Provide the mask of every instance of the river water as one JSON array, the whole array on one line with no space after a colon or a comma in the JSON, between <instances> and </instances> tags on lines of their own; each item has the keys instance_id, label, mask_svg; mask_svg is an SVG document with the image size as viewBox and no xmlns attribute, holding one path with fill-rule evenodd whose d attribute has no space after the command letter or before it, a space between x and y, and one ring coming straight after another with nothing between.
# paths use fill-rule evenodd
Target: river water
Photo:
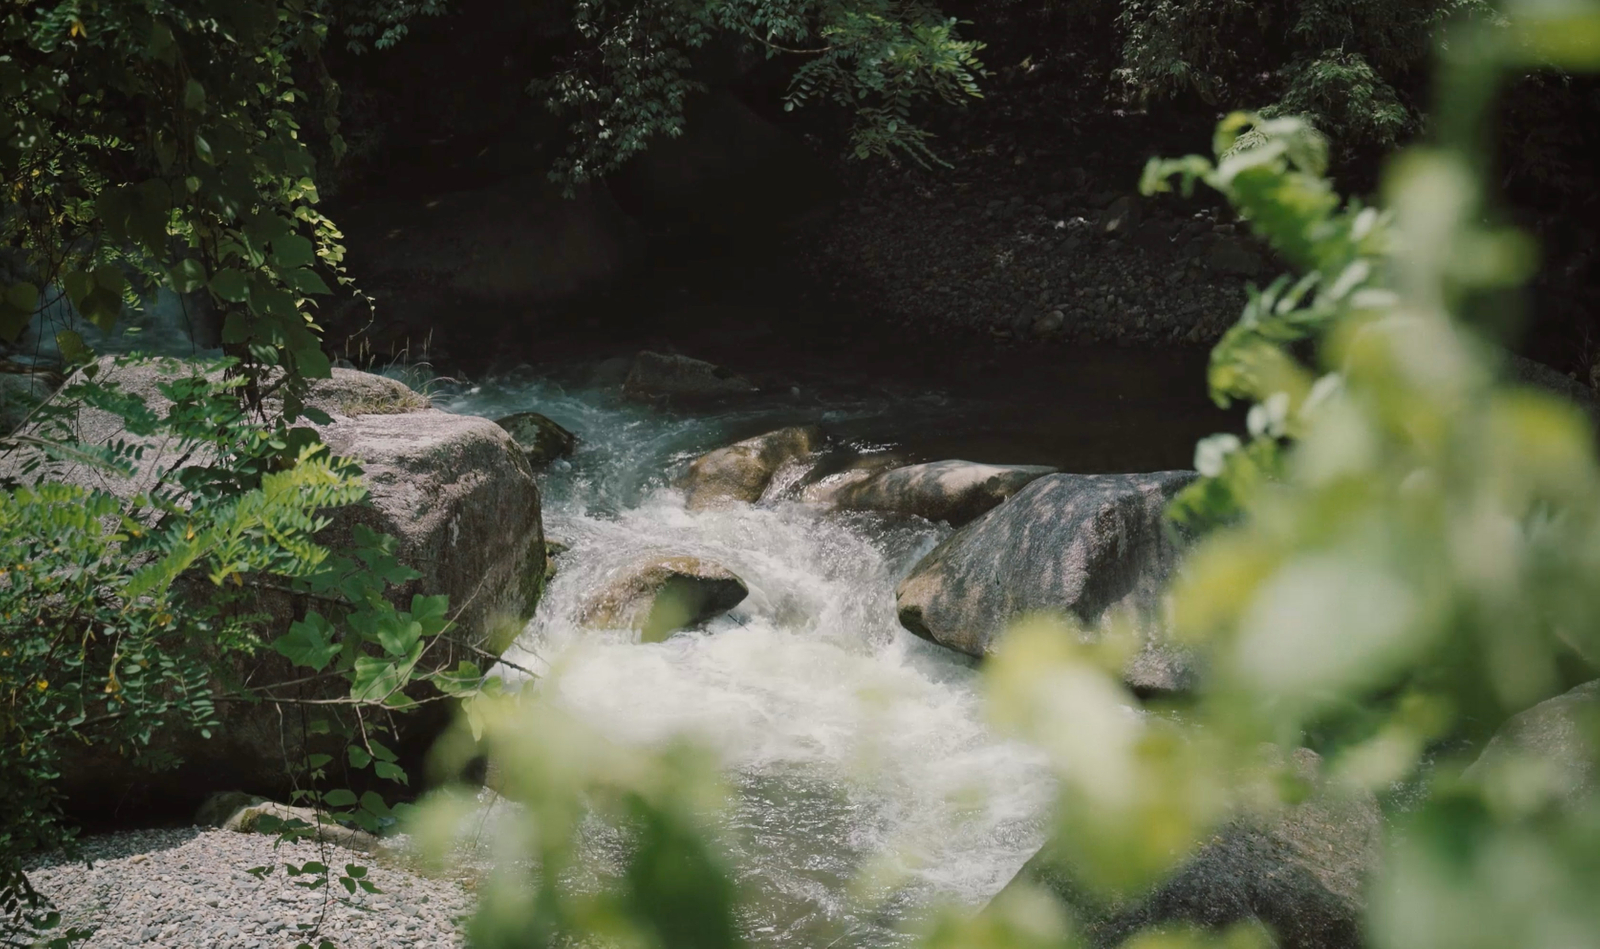
<instances>
[{"instance_id":1,"label":"river water","mask_svg":"<svg viewBox=\"0 0 1600 949\"><path fill-rule=\"evenodd\" d=\"M824 395L793 389L761 402L713 413L677 414L625 403L612 387L555 383L526 372L469 387L446 387L433 396L439 408L494 418L524 409L541 412L580 435L577 453L541 477L546 534L565 545L557 574L509 658L532 668L556 661L564 668L554 685L564 706L617 742L653 748L685 735L716 751L736 792L729 820L737 876L750 901L745 933L756 946L885 946L899 943L922 911L939 904L980 905L1001 888L1038 846L1052 786L1035 751L996 736L985 724L973 662L911 635L896 622L893 587L950 528L913 519L827 512L795 501L777 500L713 511L687 511L670 475L703 451L786 424L817 423L835 440L870 449L892 445L920 458L946 451L1006 452L972 460L1029 463L1084 439L1053 443L1006 437L1007 419L1027 418L1012 405L958 400L923 389L839 391ZM723 565L747 582L750 596L730 614L661 643L640 644L635 634L583 631L576 621L582 599L616 571L652 554L685 554ZM851 899L851 881L868 864L888 868L901 879L890 897L866 903Z\"/></svg>"},{"instance_id":2,"label":"river water","mask_svg":"<svg viewBox=\"0 0 1600 949\"><path fill-rule=\"evenodd\" d=\"M993 352L942 343L916 350L894 335L819 342L811 330L737 335L743 310L720 328L696 312L691 324L714 326L690 348L756 374L767 394L731 408L687 414L628 404L594 364L618 354L619 340L566 343L572 354L547 353L546 364L458 382L400 366L388 372L429 391L439 409L494 418L519 411L540 411L579 435L578 451L540 476L546 533L569 548L558 557L558 573L508 658L529 669L559 661L558 701L615 742L649 748L686 736L717 752L735 793L727 829L747 911L744 935L759 947L877 947L901 944L924 912L943 904L983 905L1039 846L1052 789L1038 753L997 736L985 725L973 662L910 635L896 621L893 587L950 528L912 519L826 512L788 499L692 513L669 485L672 474L700 453L788 424L820 424L832 440L862 450L897 450L910 460L959 458L992 463L1049 464L1077 472L1161 470L1188 466L1194 440L1231 422L1204 401L1202 355L1106 350L1035 349ZM653 554L687 554L722 565L746 581L749 597L705 628L646 645L628 633L583 631L576 621L581 601L614 572ZM90 341L99 348L203 355L170 305L152 308L142 332ZM888 868L899 884L868 902L853 896L852 884L867 866ZM41 354L51 346L43 326L35 334Z\"/></svg>"}]
</instances>

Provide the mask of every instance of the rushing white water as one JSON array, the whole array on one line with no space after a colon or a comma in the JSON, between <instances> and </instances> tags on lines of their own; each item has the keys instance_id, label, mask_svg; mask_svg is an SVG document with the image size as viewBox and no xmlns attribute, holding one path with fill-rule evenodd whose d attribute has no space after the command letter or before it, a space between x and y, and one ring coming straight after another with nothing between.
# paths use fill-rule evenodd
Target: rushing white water
<instances>
[{"instance_id":1,"label":"rushing white water","mask_svg":"<svg viewBox=\"0 0 1600 949\"><path fill-rule=\"evenodd\" d=\"M790 501L692 513L667 485L671 471L692 455L765 429L807 420L849 429L884 411L882 402L774 406L689 418L623 404L605 390L566 392L549 383L528 379L495 383L434 399L443 409L492 417L523 409L542 412L580 435L578 453L542 479L546 534L571 546L559 559L559 571L511 657L521 662L560 661L559 696L573 711L617 741L654 745L685 734L718 751L737 793L731 822L741 883L753 897L746 933L758 946L877 946L897 943L921 910L937 903L980 904L1003 886L1041 841L1040 818L1051 789L1037 755L1021 745L996 739L983 722L971 663L906 633L895 620L893 585L943 534L935 525L829 513ZM611 572L654 552L692 555L723 565L745 579L751 594L738 608L704 628L653 645L579 629L574 619L582 598ZM905 879L888 902L862 906L849 896L849 883L866 864L885 861ZM912 411L936 416L938 403L912 404Z\"/></svg>"}]
</instances>

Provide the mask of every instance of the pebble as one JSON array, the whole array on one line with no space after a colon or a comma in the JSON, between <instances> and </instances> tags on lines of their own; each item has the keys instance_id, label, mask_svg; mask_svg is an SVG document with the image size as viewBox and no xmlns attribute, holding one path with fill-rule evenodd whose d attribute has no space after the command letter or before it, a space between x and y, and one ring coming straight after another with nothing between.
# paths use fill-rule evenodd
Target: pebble
<instances>
[{"instance_id":1,"label":"pebble","mask_svg":"<svg viewBox=\"0 0 1600 949\"><path fill-rule=\"evenodd\" d=\"M289 949L301 943L329 939L342 949L409 949L465 946L462 924L473 902L457 881L423 876L395 866L393 860L303 843L278 845L273 836L195 827L128 831L83 839L77 861L58 856L37 858L27 869L30 880L61 911L65 925L94 929L86 949L151 945L163 949ZM316 859L338 869L348 862L368 867L368 877L381 893L347 896L334 880L334 891L299 888L283 869L284 862L299 864ZM260 865L275 868L259 879L245 871Z\"/></svg>"}]
</instances>

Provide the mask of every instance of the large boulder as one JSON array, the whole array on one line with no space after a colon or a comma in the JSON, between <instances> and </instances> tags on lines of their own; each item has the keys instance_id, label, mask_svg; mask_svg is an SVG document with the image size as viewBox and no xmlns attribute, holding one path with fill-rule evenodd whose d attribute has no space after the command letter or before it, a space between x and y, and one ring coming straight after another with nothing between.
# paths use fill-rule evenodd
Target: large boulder
<instances>
[{"instance_id":1,"label":"large boulder","mask_svg":"<svg viewBox=\"0 0 1600 949\"><path fill-rule=\"evenodd\" d=\"M623 398L639 402L671 402L688 403L712 401L758 392L757 387L742 377L723 367L686 356L645 351L636 355L623 384Z\"/></svg>"},{"instance_id":2,"label":"large boulder","mask_svg":"<svg viewBox=\"0 0 1600 949\"><path fill-rule=\"evenodd\" d=\"M708 453L694 460L676 484L685 491L688 508L698 510L739 502L753 502L761 498L779 471L786 465L798 463L812 455L822 443L822 432L812 425L786 428L760 435Z\"/></svg>"},{"instance_id":3,"label":"large boulder","mask_svg":"<svg viewBox=\"0 0 1600 949\"><path fill-rule=\"evenodd\" d=\"M958 530L919 562L897 588L896 598L901 625L924 638L978 658L995 650L1005 629L1022 616L1039 613L1068 614L1085 624L1094 624L1115 607L1152 615L1179 551L1163 514L1171 498L1196 477L1191 471L1171 471L1148 474L1086 475L1058 474L1041 476L986 515ZM1189 668L1177 651L1152 636L1125 673L1128 683L1139 691L1173 691L1188 687Z\"/></svg>"},{"instance_id":4,"label":"large boulder","mask_svg":"<svg viewBox=\"0 0 1600 949\"><path fill-rule=\"evenodd\" d=\"M408 603L412 594L449 594L458 628L475 646L496 653L504 649L536 607L546 566L539 492L523 453L505 430L485 419L422 408L392 413L343 414L329 409L333 423L317 428L333 453L359 460L369 493L367 504L337 512L324 542L341 545L357 522L399 539L398 559L423 575L393 591L400 602ZM320 382L312 389L315 403L381 377L335 368L333 379Z\"/></svg>"},{"instance_id":5,"label":"large boulder","mask_svg":"<svg viewBox=\"0 0 1600 949\"><path fill-rule=\"evenodd\" d=\"M1534 770L1543 771L1551 789L1570 805L1591 799L1600 784L1597 780L1596 761L1600 756L1600 680L1594 680L1532 707L1511 718L1495 733L1479 758L1465 773L1469 779L1486 780L1509 771L1530 779Z\"/></svg>"},{"instance_id":6,"label":"large boulder","mask_svg":"<svg viewBox=\"0 0 1600 949\"><path fill-rule=\"evenodd\" d=\"M521 412L497 420L496 423L509 432L518 446L522 448L529 463L536 468L542 467L559 458L570 455L576 448L578 439L576 435L542 414L531 412Z\"/></svg>"},{"instance_id":7,"label":"large boulder","mask_svg":"<svg viewBox=\"0 0 1600 949\"><path fill-rule=\"evenodd\" d=\"M314 426L334 454L358 460L369 495L366 503L330 512L332 523L317 539L335 549L351 546L357 524L398 539L397 558L422 575L390 590L392 600L407 607L413 594L447 594L458 619L453 640L429 651L427 660L440 666L501 651L533 611L544 582L545 556L538 489L522 453L504 430L486 419L448 414L428 407L427 399L393 379L336 368L331 379L314 381L307 403L329 414L331 422ZM223 726L213 740L185 734L166 750L188 762L179 770L147 774L93 749L64 769L66 790L83 804L127 795L131 807L191 808L205 792L234 787L275 795L289 791L282 750L299 746L297 717L280 715L272 705L230 703L222 708ZM51 462L28 474L22 451L0 459L0 476L58 480L128 497L151 486L155 471L178 461L171 446L147 441L140 477L126 478L78 464ZM157 386L188 369L177 360L153 360L120 367L109 360L101 362L101 378L113 380L161 414L171 405ZM268 617L263 635L272 639L310 605L285 593L262 589L249 609ZM74 421L76 438L90 445L129 437L118 415L83 407ZM253 686L268 686L300 677L282 658L266 651L240 664L236 674Z\"/></svg>"},{"instance_id":8,"label":"large boulder","mask_svg":"<svg viewBox=\"0 0 1600 949\"><path fill-rule=\"evenodd\" d=\"M1027 864L1007 888L1028 884L1043 887L1059 897L1078 920L1090 946L1115 947L1137 931L1178 923L1220 928L1243 921L1260 921L1272 930L1281 949L1360 949L1365 882L1382 861L1383 821L1377 802L1369 792L1355 792L1319 784L1320 761L1314 753L1301 748L1296 754L1297 770L1315 785L1315 792L1305 800L1270 817L1247 817L1230 823L1151 891L1118 900L1095 899L1075 878L1071 868L1048 846Z\"/></svg>"},{"instance_id":9,"label":"large boulder","mask_svg":"<svg viewBox=\"0 0 1600 949\"><path fill-rule=\"evenodd\" d=\"M1059 470L1048 466L997 466L957 460L949 460L908 466L879 473L840 490L836 499L837 507L848 510L901 513L958 526L971 522L996 507L1035 480Z\"/></svg>"},{"instance_id":10,"label":"large boulder","mask_svg":"<svg viewBox=\"0 0 1600 949\"><path fill-rule=\"evenodd\" d=\"M677 631L695 627L727 612L744 600L749 590L740 578L721 566L688 556L670 556L631 565L590 596L580 610L579 621L583 626L599 629L632 629L640 631L642 642L659 642Z\"/></svg>"}]
</instances>

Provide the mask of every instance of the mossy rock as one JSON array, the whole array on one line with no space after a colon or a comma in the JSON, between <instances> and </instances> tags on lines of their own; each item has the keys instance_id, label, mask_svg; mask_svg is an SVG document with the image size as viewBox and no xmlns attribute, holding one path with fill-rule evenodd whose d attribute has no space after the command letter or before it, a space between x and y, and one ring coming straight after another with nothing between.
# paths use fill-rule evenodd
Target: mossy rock
<instances>
[{"instance_id":1,"label":"mossy rock","mask_svg":"<svg viewBox=\"0 0 1600 949\"><path fill-rule=\"evenodd\" d=\"M499 419L496 423L508 432L512 438L523 450L530 464L537 468L545 466L558 458L569 456L576 448L578 440L576 435L542 414L531 412L521 412Z\"/></svg>"}]
</instances>

